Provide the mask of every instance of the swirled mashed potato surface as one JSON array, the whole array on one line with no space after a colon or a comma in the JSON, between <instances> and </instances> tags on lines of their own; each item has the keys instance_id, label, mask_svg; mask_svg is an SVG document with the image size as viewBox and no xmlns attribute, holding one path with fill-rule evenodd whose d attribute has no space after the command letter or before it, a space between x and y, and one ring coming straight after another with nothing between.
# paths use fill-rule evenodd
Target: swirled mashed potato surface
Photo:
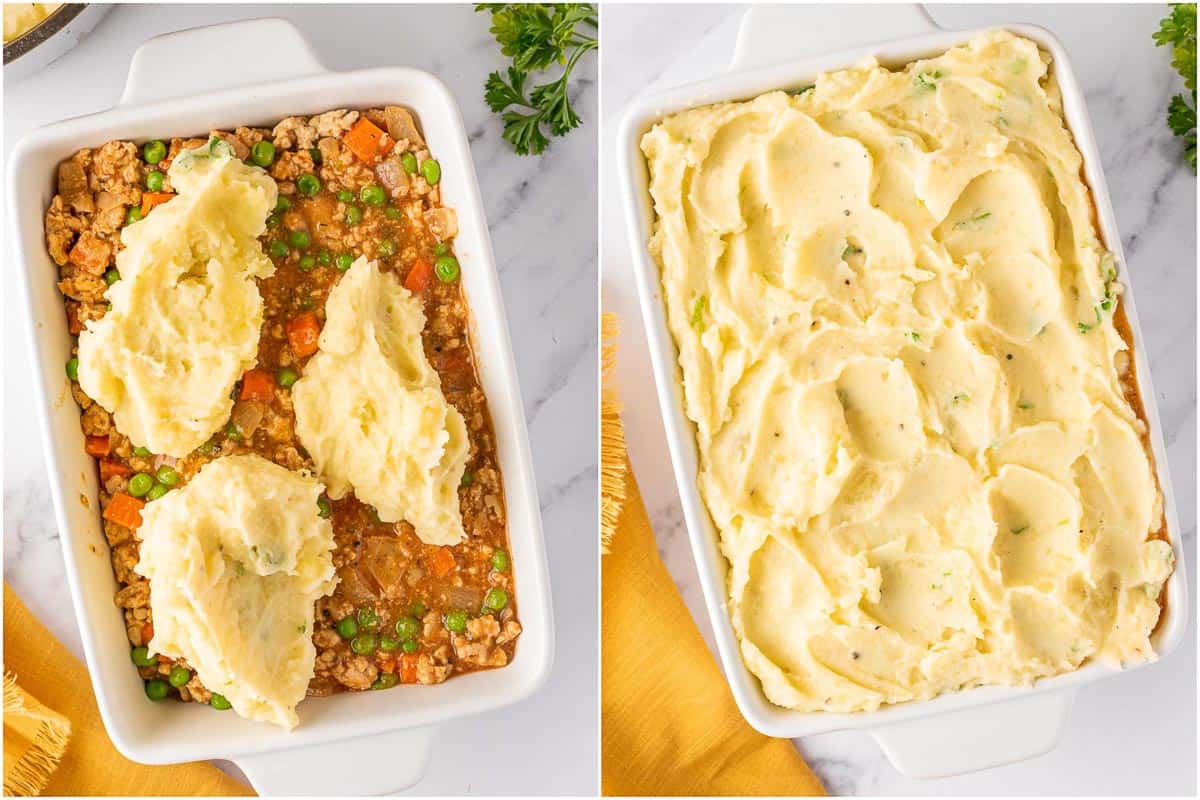
<instances>
[{"instance_id":1,"label":"swirled mashed potato surface","mask_svg":"<svg viewBox=\"0 0 1200 800\"><path fill-rule=\"evenodd\" d=\"M335 545L331 523L321 517L317 503L323 486L309 474L292 472L255 454L226 456L209 462L184 486L147 505L142 511L140 558L135 571L149 579L154 628L150 652L186 659L205 687L226 697L240 716L292 728L299 722L294 708L303 699L314 671L315 653L312 637L315 600L332 592L337 582L331 557Z\"/></svg>"},{"instance_id":2,"label":"swirled mashed potato surface","mask_svg":"<svg viewBox=\"0 0 1200 800\"><path fill-rule=\"evenodd\" d=\"M38 25L61 7L63 3L3 3L3 42L7 43L23 35Z\"/></svg>"},{"instance_id":3,"label":"swirled mashed potato surface","mask_svg":"<svg viewBox=\"0 0 1200 800\"><path fill-rule=\"evenodd\" d=\"M437 374L425 356L421 334L425 321L421 302L389 272L380 272L376 263L360 257L333 288L326 303L326 322L319 339L319 351L304 365L303 376L292 389L297 435L329 486L329 496L337 500L352 490L358 499L375 507L383 522L407 521L425 544L452 545L464 538L457 491L465 469L469 446L464 418L444 397Z\"/></svg>"},{"instance_id":4,"label":"swirled mashed potato surface","mask_svg":"<svg viewBox=\"0 0 1200 800\"><path fill-rule=\"evenodd\" d=\"M662 120L643 139L658 220L649 246L659 263L670 327L679 349L687 414L695 422L700 458L699 485L729 562L729 608L744 660L775 704L801 710L859 711L981 684L1019 684L1074 669L1090 658L1126 663L1154 657L1148 638L1159 615L1158 595L1173 566L1171 547L1160 538L1162 503L1145 441L1145 428L1121 388L1130 355L1111 319L1121 292L1111 256L1097 238L1089 196L1047 56L1027 39L997 31L894 73L873 62L819 77L814 88L684 111Z\"/></svg>"},{"instance_id":5,"label":"swirled mashed potato surface","mask_svg":"<svg viewBox=\"0 0 1200 800\"><path fill-rule=\"evenodd\" d=\"M79 339L79 382L84 391L113 415L117 428L139 446L178 458L188 455L225 424L232 408L231 390L240 376L256 362L264 304L254 279L272 275L275 269L257 239L277 198L276 183L264 171L235 159L228 145L214 137L207 145L176 155L168 172L177 195L122 231L123 249L115 260L121 278L106 291L112 309L102 318L88 322Z\"/></svg>"}]
</instances>

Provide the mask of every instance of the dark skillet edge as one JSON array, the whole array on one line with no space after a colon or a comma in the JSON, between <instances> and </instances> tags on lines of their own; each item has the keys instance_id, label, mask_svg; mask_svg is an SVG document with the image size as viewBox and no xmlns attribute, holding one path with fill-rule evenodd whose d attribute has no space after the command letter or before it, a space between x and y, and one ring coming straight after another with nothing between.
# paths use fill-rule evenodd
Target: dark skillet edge
<instances>
[{"instance_id":1,"label":"dark skillet edge","mask_svg":"<svg viewBox=\"0 0 1200 800\"><path fill-rule=\"evenodd\" d=\"M62 30L85 10L89 4L64 4L63 6L29 30L11 42L3 44L3 63L7 65L27 54Z\"/></svg>"}]
</instances>

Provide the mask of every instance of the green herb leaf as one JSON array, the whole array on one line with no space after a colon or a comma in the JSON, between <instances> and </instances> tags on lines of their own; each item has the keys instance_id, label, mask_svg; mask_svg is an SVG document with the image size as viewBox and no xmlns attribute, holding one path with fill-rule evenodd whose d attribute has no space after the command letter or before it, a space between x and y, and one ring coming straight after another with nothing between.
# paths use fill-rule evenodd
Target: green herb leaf
<instances>
[{"instance_id":1,"label":"green herb leaf","mask_svg":"<svg viewBox=\"0 0 1200 800\"><path fill-rule=\"evenodd\" d=\"M917 73L914 79L914 85L918 90L927 91L934 91L937 87L937 82L943 75L940 70L935 70L930 73Z\"/></svg>"},{"instance_id":2,"label":"green herb leaf","mask_svg":"<svg viewBox=\"0 0 1200 800\"><path fill-rule=\"evenodd\" d=\"M586 54L597 49L598 13L594 4L551 4L515 3L511 4L478 4L475 10L490 12L492 19L491 32L501 47L501 52L512 59L506 78L498 71L492 72L485 83L485 100L492 111L500 114L504 124L503 138L511 143L518 154L541 154L549 144L549 136L562 136L580 125L581 119L571 105L569 94L569 78L578 61ZM527 96L525 86L530 73L539 72L557 64L563 66L558 78L533 87Z\"/></svg>"},{"instance_id":3,"label":"green herb leaf","mask_svg":"<svg viewBox=\"0 0 1200 800\"><path fill-rule=\"evenodd\" d=\"M702 331L705 326L704 318L708 305L708 300L707 295L702 295L694 302L690 321L691 325L698 330Z\"/></svg>"},{"instance_id":4,"label":"green herb leaf","mask_svg":"<svg viewBox=\"0 0 1200 800\"><path fill-rule=\"evenodd\" d=\"M1184 140L1186 160L1195 174L1197 167L1196 134L1196 94L1197 46L1196 3L1171 3L1170 15L1161 20L1159 30L1153 34L1156 46L1170 46L1172 53L1172 65L1183 78L1186 86L1191 92L1190 106L1186 94L1176 94L1170 102L1167 112L1167 120L1171 131Z\"/></svg>"}]
</instances>

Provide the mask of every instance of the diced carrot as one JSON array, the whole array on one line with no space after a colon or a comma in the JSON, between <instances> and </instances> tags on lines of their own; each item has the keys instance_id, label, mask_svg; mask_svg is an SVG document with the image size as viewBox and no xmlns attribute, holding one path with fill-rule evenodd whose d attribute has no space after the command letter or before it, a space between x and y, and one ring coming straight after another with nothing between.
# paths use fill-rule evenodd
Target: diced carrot
<instances>
[{"instance_id":1,"label":"diced carrot","mask_svg":"<svg viewBox=\"0 0 1200 800\"><path fill-rule=\"evenodd\" d=\"M135 529L139 527L142 521L140 511L145 506L145 502L128 494L118 493L113 496L103 514L103 518L128 528Z\"/></svg>"},{"instance_id":2,"label":"diced carrot","mask_svg":"<svg viewBox=\"0 0 1200 800\"><path fill-rule=\"evenodd\" d=\"M391 150L394 143L388 141L386 133L364 117L360 117L345 134L343 140L346 146L363 162L372 163Z\"/></svg>"},{"instance_id":3,"label":"diced carrot","mask_svg":"<svg viewBox=\"0 0 1200 800\"><path fill-rule=\"evenodd\" d=\"M396 656L390 653L383 653L381 652L377 660L380 671L387 673L394 673L396 668Z\"/></svg>"},{"instance_id":4,"label":"diced carrot","mask_svg":"<svg viewBox=\"0 0 1200 800\"><path fill-rule=\"evenodd\" d=\"M287 334L290 346L294 354L298 357L310 356L317 351L320 332L320 325L314 313L309 312L296 317L287 323Z\"/></svg>"},{"instance_id":5,"label":"diced carrot","mask_svg":"<svg viewBox=\"0 0 1200 800\"><path fill-rule=\"evenodd\" d=\"M152 621L147 621L143 626L141 630L143 644L147 644L154 636L154 629Z\"/></svg>"},{"instance_id":6,"label":"diced carrot","mask_svg":"<svg viewBox=\"0 0 1200 800\"><path fill-rule=\"evenodd\" d=\"M274 379L266 371L255 369L247 371L243 376L240 396L240 400L251 400L270 403L274 395Z\"/></svg>"},{"instance_id":7,"label":"diced carrot","mask_svg":"<svg viewBox=\"0 0 1200 800\"><path fill-rule=\"evenodd\" d=\"M176 194L169 192L144 192L142 196L142 205L141 210L143 217L148 214L155 207L172 199Z\"/></svg>"},{"instance_id":8,"label":"diced carrot","mask_svg":"<svg viewBox=\"0 0 1200 800\"><path fill-rule=\"evenodd\" d=\"M425 292L428 287L433 271L432 264L427 260L419 257L412 265L404 281L405 287L415 294L421 294Z\"/></svg>"},{"instance_id":9,"label":"diced carrot","mask_svg":"<svg viewBox=\"0 0 1200 800\"><path fill-rule=\"evenodd\" d=\"M80 314L81 305L72 301L67 302L66 310L68 321L68 330L71 335L79 335L83 329L83 321Z\"/></svg>"},{"instance_id":10,"label":"diced carrot","mask_svg":"<svg viewBox=\"0 0 1200 800\"><path fill-rule=\"evenodd\" d=\"M101 459L99 467L101 482L106 483L111 478L115 476L127 477L133 474L133 470L128 466L120 462L106 459Z\"/></svg>"},{"instance_id":11,"label":"diced carrot","mask_svg":"<svg viewBox=\"0 0 1200 800\"><path fill-rule=\"evenodd\" d=\"M102 274L109 263L112 253L112 246L89 232L85 232L78 239L68 255L69 261L74 265L90 273L97 275Z\"/></svg>"},{"instance_id":12,"label":"diced carrot","mask_svg":"<svg viewBox=\"0 0 1200 800\"><path fill-rule=\"evenodd\" d=\"M418 656L415 654L402 654L398 661L400 683L413 683L417 682L417 670Z\"/></svg>"},{"instance_id":13,"label":"diced carrot","mask_svg":"<svg viewBox=\"0 0 1200 800\"><path fill-rule=\"evenodd\" d=\"M86 436L85 449L88 454L97 457L108 456L110 449L110 441L108 436L90 436Z\"/></svg>"},{"instance_id":14,"label":"diced carrot","mask_svg":"<svg viewBox=\"0 0 1200 800\"><path fill-rule=\"evenodd\" d=\"M456 562L450 548L443 546L435 549L429 560L429 566L435 577L444 578L452 572L456 566Z\"/></svg>"}]
</instances>

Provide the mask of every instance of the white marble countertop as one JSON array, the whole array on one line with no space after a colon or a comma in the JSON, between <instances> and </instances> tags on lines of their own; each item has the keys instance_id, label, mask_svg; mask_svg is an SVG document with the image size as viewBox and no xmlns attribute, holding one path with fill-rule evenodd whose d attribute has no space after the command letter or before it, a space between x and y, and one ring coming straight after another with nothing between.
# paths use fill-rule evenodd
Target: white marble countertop
<instances>
[{"instance_id":1,"label":"white marble countertop","mask_svg":"<svg viewBox=\"0 0 1200 800\"><path fill-rule=\"evenodd\" d=\"M316 5L168 5L116 7L78 47L31 78L4 87L5 154L24 133L42 124L105 109L118 100L133 50L148 37L174 30L244 18L282 15L298 25L327 67L344 70L377 66L415 66L437 73L456 95L466 122L491 229L510 325L538 478L552 579L557 629L557 660L549 683L528 701L441 727L427 775L411 792L422 794L592 794L597 784L597 541L597 445L592 420L596 419L596 157L598 133L596 59L582 63L572 95L585 124L538 158L516 156L501 138L501 123L484 105L481 91L488 72L506 65L489 33L487 15L473 13L470 6L357 6L348 25L345 8ZM4 576L26 603L67 647L82 654L66 583L32 399L19 389L31 371L16 296L3 295L6 386L4 401ZM6 249L6 271L18 268Z\"/></svg>"},{"instance_id":2,"label":"white marble countertop","mask_svg":"<svg viewBox=\"0 0 1200 800\"><path fill-rule=\"evenodd\" d=\"M972 6L930 6L935 21L950 30L1007 22L1029 22L1047 27L1063 41L1086 95L1143 320L1143 330L1156 385L1185 546L1191 597L1196 597L1196 180L1183 162L1181 148L1165 125L1165 104L1183 85L1169 65L1168 53L1150 41L1165 6ZM906 795L1194 795L1196 791L1196 628L1194 617L1183 646L1163 662L1083 688L1058 749L1031 761L969 775L932 781L913 781L895 772L868 735L848 731L807 738L797 745L832 793ZM614 159L617 122L626 103L646 87L664 88L706 78L727 69L743 11L738 6L610 5L603 8L602 135L602 299L605 310L618 312L623 322L618 369L630 455L667 565L711 647L711 636L674 485L634 288ZM846 5L847 23L870 7Z\"/></svg>"}]
</instances>

